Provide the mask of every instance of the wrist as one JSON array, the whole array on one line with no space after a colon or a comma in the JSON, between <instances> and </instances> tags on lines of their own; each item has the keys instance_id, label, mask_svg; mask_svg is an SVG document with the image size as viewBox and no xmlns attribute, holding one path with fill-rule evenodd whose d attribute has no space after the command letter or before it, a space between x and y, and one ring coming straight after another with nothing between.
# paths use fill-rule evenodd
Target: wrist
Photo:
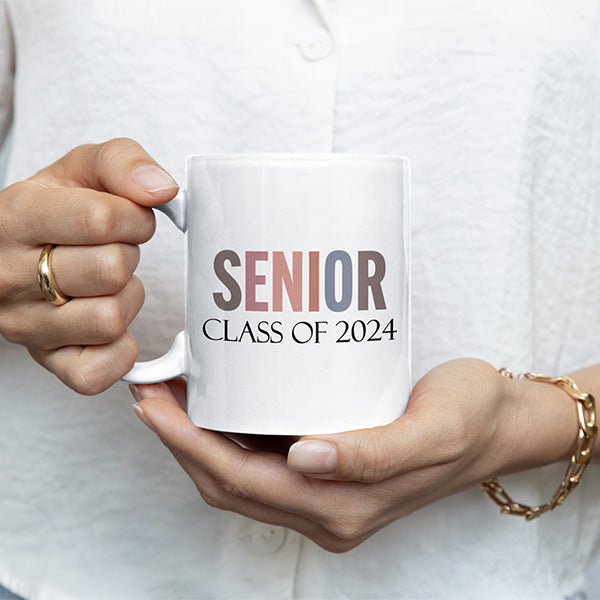
<instances>
[{"instance_id":1,"label":"wrist","mask_svg":"<svg viewBox=\"0 0 600 600\"><path fill-rule=\"evenodd\" d=\"M578 484L591 458L597 432L594 397L591 393L582 391L572 377L564 376L549 376L533 373L516 374L507 369L501 369L501 374L514 381L549 384L562 391L575 403L577 419L577 440L573 445L566 472L556 492L549 502L536 506L530 506L514 501L499 483L496 477L483 482L481 486L484 493L500 507L503 514L523 516L529 521L559 506ZM555 438L555 427L561 424L561 415L566 416L563 404L558 402L558 397L547 390L543 395L548 407L544 413L542 432L534 440L533 463L527 463L523 468L554 462L553 458L566 446L562 428L558 430L558 437ZM531 386L525 387L506 386L507 390L506 397L510 399L520 399L525 407L529 404ZM525 440L519 456L521 461L525 459L531 447ZM550 438L553 442L545 445L544 440ZM545 448L546 452L540 452L540 448Z\"/></svg>"},{"instance_id":2,"label":"wrist","mask_svg":"<svg viewBox=\"0 0 600 600\"><path fill-rule=\"evenodd\" d=\"M503 423L504 435L507 440L506 459L498 474L502 474L540 467L557 462L567 462L575 449L578 431L577 410L575 401L565 392L553 384L522 379L509 379L499 374L502 400L507 408L508 416Z\"/></svg>"}]
</instances>

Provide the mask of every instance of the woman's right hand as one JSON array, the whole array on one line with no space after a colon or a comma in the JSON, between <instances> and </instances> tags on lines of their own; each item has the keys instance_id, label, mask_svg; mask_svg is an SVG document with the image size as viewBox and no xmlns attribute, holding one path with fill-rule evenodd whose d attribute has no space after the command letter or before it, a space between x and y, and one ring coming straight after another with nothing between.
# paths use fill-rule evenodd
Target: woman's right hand
<instances>
[{"instance_id":1,"label":"woman's right hand","mask_svg":"<svg viewBox=\"0 0 600 600\"><path fill-rule=\"evenodd\" d=\"M144 302L144 291L141 281L132 275L139 261L139 245L149 240L154 233L155 221L151 207L165 203L177 194L178 185L134 140L114 139L102 144L77 147L53 164L26 180L13 184L0 192L0 334L9 341L25 346L35 360L77 392L88 395L100 393L112 385L131 369L137 356L137 344L128 328ZM59 291L73 299L61 306L54 306L43 298L37 279L37 264L45 244L56 244L52 256L52 269Z\"/></svg>"}]
</instances>

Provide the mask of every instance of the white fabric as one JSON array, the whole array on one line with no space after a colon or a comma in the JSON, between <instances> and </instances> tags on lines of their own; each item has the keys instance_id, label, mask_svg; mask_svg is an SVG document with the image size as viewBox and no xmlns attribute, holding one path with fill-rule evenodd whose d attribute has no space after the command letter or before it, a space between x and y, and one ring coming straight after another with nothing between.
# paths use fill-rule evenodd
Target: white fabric
<instances>
[{"instance_id":1,"label":"white fabric","mask_svg":"<svg viewBox=\"0 0 600 600\"><path fill-rule=\"evenodd\" d=\"M0 0L0 131L4 131L12 103L10 41L15 43L14 139L7 180L23 179L76 145L124 135L135 138L182 183L185 156L190 153L263 151L392 153L410 156L413 169L413 367L415 379L443 360L467 354L523 370L559 373L600 361L600 234L600 124L599 5L596 0L505 0L501 3L470 0L322 0L316 5L306 0L155 0ZM585 560L600 540L600 469L592 465L582 484L563 507L533 523L502 516L477 488L447 499L396 522L350 553L330 555L294 532L277 530L205 506L191 483L160 443L134 418L126 386L119 384L97 398L80 398L31 361L24 350L1 341L0 346L0 582L30 599L361 598L560 598L583 587ZM147 303L133 328L146 357L162 354L182 325L182 296L182 239L174 227L161 218L157 237L145 247L139 272L147 287ZM548 500L563 475L565 464L504 478L514 496L534 503Z\"/></svg>"}]
</instances>

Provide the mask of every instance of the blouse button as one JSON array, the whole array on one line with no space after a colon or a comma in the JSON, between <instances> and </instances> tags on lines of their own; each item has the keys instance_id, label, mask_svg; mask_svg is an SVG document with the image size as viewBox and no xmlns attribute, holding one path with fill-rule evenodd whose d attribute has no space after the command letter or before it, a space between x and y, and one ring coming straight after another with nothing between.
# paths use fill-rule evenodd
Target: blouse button
<instances>
[{"instance_id":1,"label":"blouse button","mask_svg":"<svg viewBox=\"0 0 600 600\"><path fill-rule=\"evenodd\" d=\"M251 536L253 547L260 552L266 554L276 552L283 544L286 537L286 530L282 527L260 523L255 523L252 528Z\"/></svg>"},{"instance_id":2,"label":"blouse button","mask_svg":"<svg viewBox=\"0 0 600 600\"><path fill-rule=\"evenodd\" d=\"M314 61L322 60L331 54L334 48L332 36L325 29L316 29L308 32L304 40L300 42L299 47L302 54L307 60Z\"/></svg>"}]
</instances>

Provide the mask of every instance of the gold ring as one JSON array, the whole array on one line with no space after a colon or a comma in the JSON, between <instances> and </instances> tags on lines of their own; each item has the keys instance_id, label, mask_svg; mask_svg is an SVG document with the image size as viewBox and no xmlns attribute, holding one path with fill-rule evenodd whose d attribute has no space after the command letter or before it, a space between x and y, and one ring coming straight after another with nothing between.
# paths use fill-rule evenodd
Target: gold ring
<instances>
[{"instance_id":1,"label":"gold ring","mask_svg":"<svg viewBox=\"0 0 600 600\"><path fill-rule=\"evenodd\" d=\"M71 298L62 294L56 284L52 271L52 252L55 247L53 244L46 244L43 248L38 263L38 280L41 291L46 300L55 306L60 306L66 304Z\"/></svg>"}]
</instances>

